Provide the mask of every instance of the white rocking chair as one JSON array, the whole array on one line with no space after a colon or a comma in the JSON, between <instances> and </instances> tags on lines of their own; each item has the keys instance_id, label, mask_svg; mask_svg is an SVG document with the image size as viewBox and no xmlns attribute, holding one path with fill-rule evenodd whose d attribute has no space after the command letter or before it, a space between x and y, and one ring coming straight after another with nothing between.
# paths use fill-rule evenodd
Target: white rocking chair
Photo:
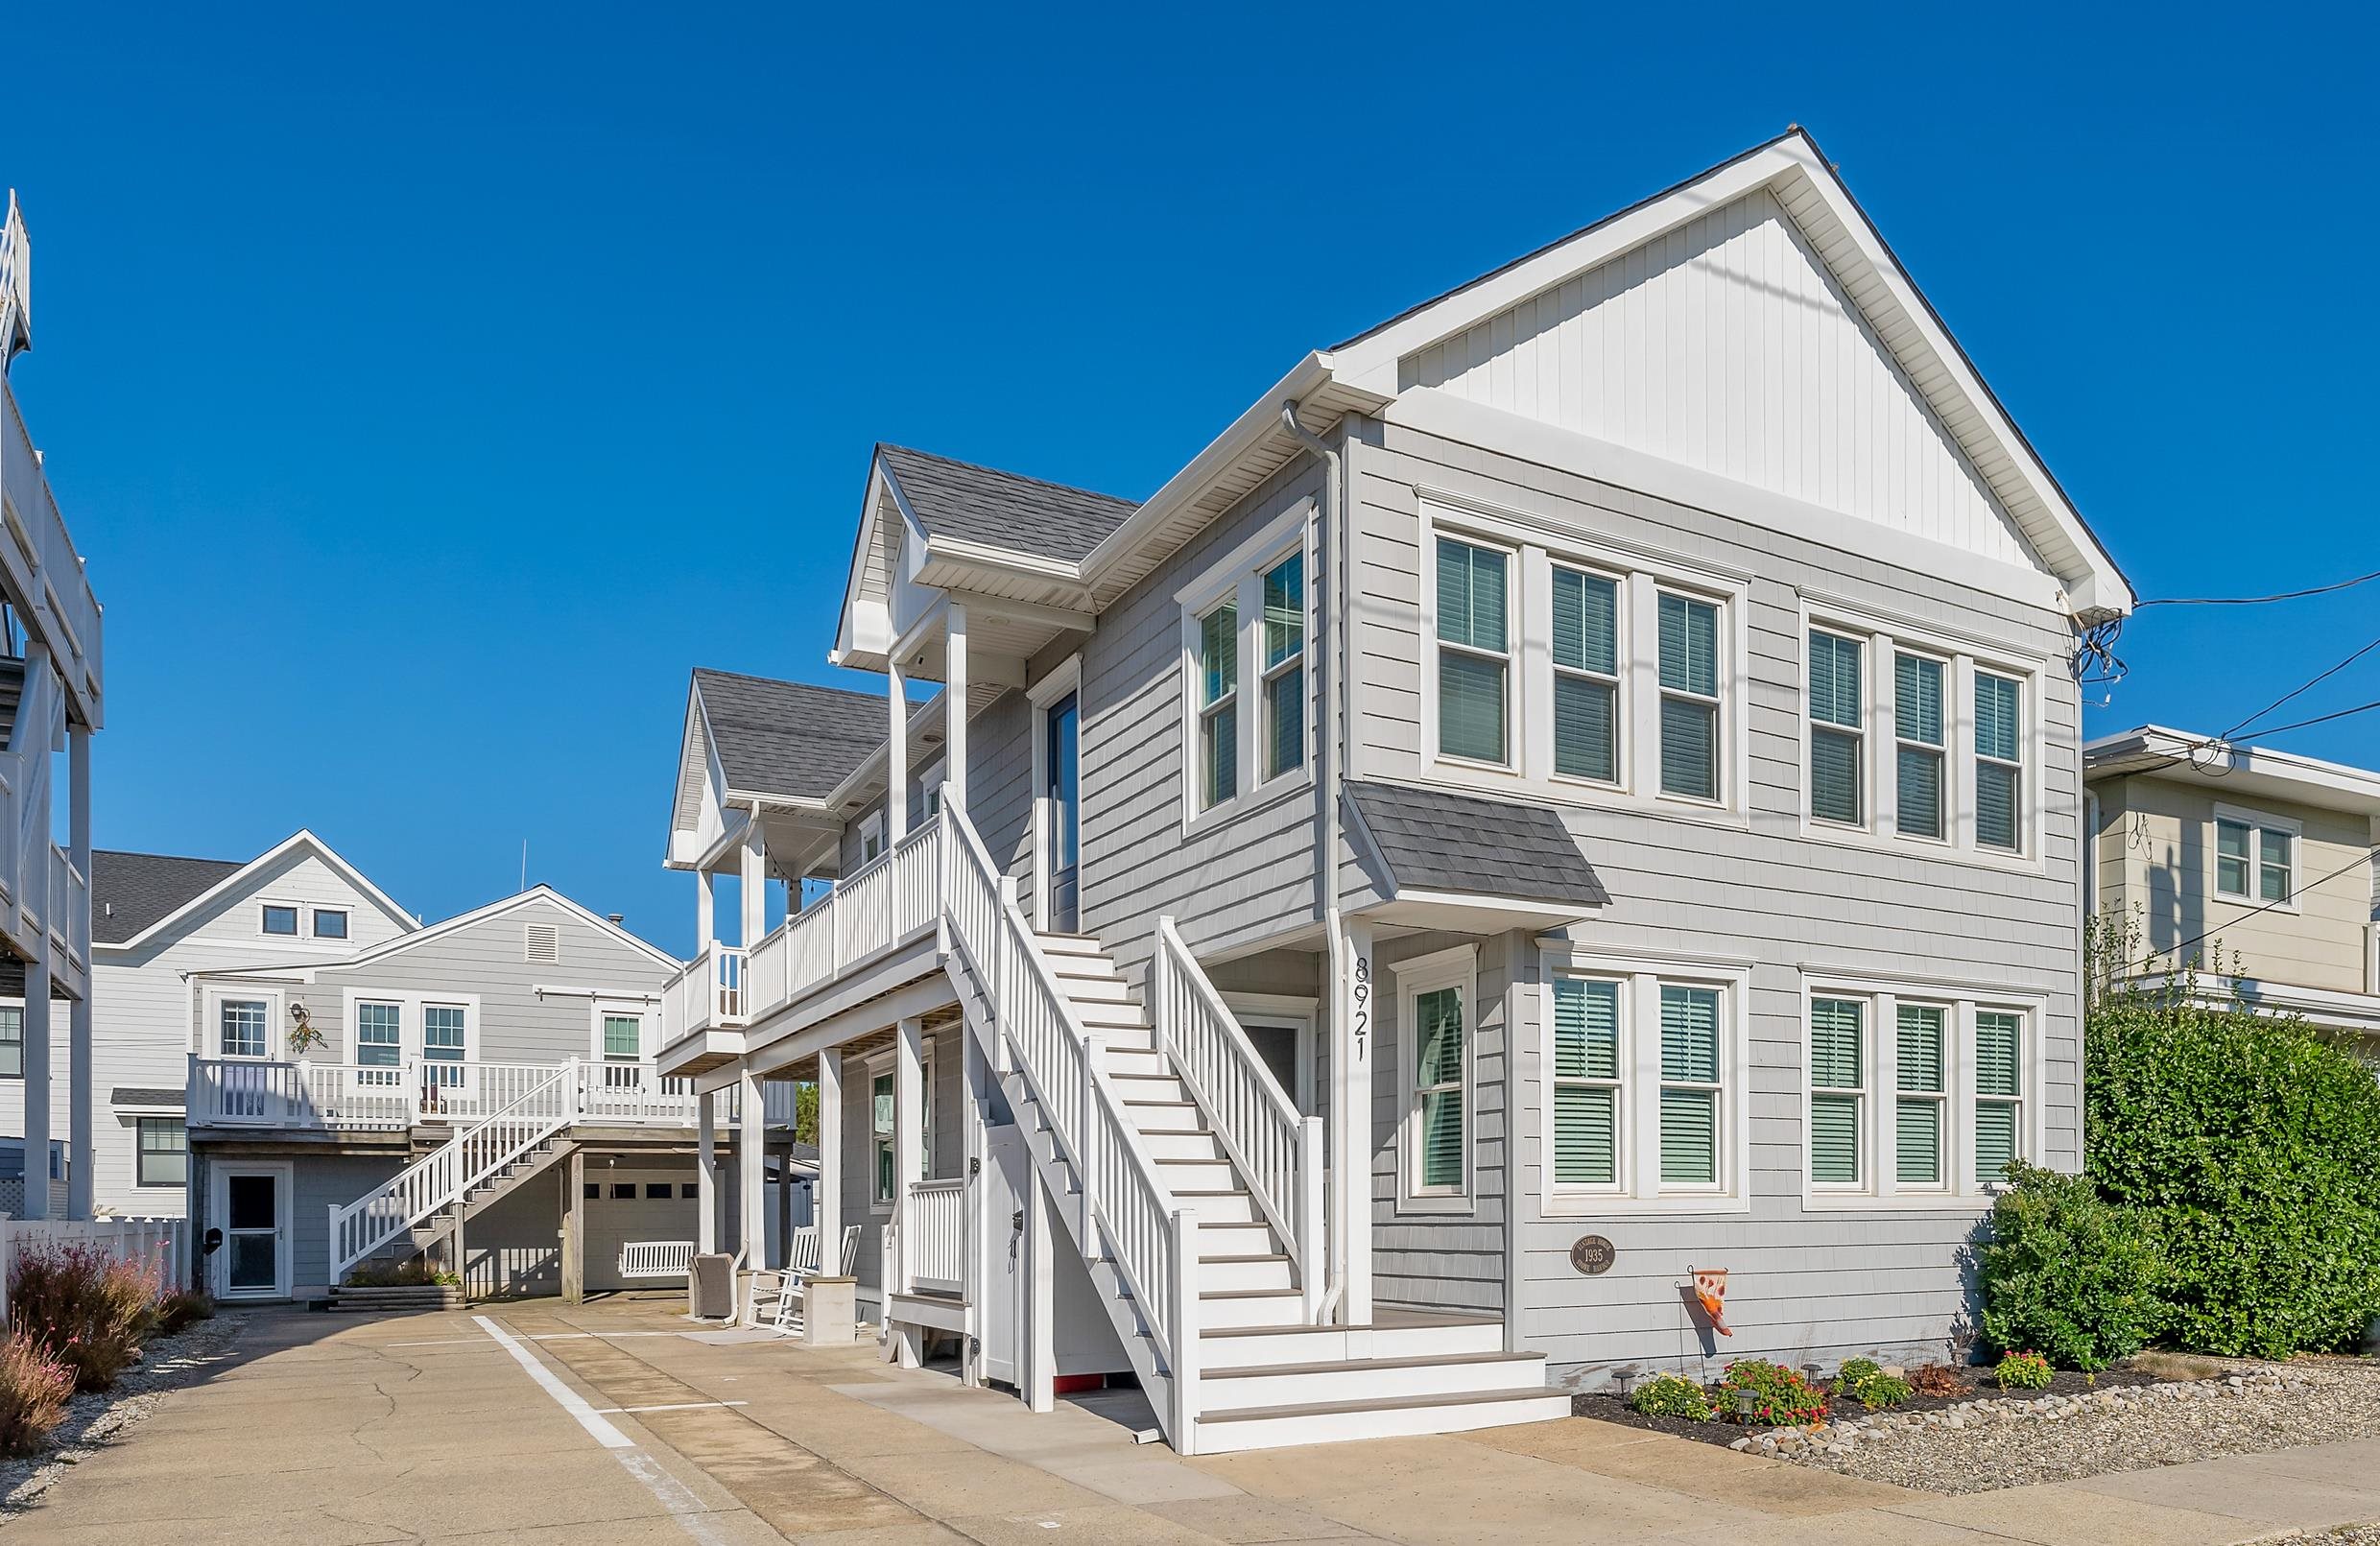
<instances>
[{"instance_id":1,"label":"white rocking chair","mask_svg":"<svg viewBox=\"0 0 2380 1546\"><path fill-rule=\"evenodd\" d=\"M778 1279L774 1307L766 1324L780 1335L797 1335L803 1329L799 1308L803 1285L809 1277L821 1275L821 1240L815 1226L797 1229L789 1243L788 1266L776 1274ZM861 1226L852 1224L843 1230L838 1256L838 1274L849 1276L855 1265ZM756 1312L759 1298L756 1273L754 1300Z\"/></svg>"}]
</instances>

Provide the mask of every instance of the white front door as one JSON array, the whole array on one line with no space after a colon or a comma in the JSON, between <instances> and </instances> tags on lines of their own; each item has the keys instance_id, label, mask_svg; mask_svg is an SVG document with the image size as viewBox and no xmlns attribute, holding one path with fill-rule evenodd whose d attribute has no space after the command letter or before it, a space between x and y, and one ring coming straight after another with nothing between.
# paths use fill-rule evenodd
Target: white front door
<instances>
[{"instance_id":1,"label":"white front door","mask_svg":"<svg viewBox=\"0 0 2380 1546\"><path fill-rule=\"evenodd\" d=\"M1024 1212L1034 1179L1021 1130L1013 1124L990 1127L986 1130L988 1189L983 1203L988 1227L985 1250L985 1305L982 1321L984 1378L1021 1386L1025 1317L1029 1298Z\"/></svg>"},{"instance_id":2,"label":"white front door","mask_svg":"<svg viewBox=\"0 0 2380 1546\"><path fill-rule=\"evenodd\" d=\"M214 1169L209 1212L210 1228L222 1229L222 1245L211 1254L214 1294L221 1298L286 1298L291 1293L291 1210L292 1168L286 1164L226 1164Z\"/></svg>"}]
</instances>

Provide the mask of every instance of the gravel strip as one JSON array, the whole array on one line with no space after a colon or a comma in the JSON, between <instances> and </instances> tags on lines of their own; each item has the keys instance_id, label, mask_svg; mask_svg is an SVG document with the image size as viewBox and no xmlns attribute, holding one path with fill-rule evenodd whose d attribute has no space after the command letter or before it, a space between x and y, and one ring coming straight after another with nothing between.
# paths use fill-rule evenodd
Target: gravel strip
<instances>
[{"instance_id":1,"label":"gravel strip","mask_svg":"<svg viewBox=\"0 0 2380 1546\"><path fill-rule=\"evenodd\" d=\"M107 1391L78 1393L69 1402L66 1416L53 1435L52 1447L41 1454L0 1462L0 1524L8 1523L26 1510L72 1466L92 1456L124 1430L150 1415L172 1390L194 1382L224 1358L246 1322L243 1317L219 1314L174 1336L147 1344L140 1362Z\"/></svg>"},{"instance_id":2,"label":"gravel strip","mask_svg":"<svg viewBox=\"0 0 2380 1546\"><path fill-rule=\"evenodd\" d=\"M1963 1494L2187 1463L2224 1455L2263 1452L2344 1439L2380 1436L2380 1367L2335 1364L2241 1367L2225 1377L2098 1391L2087 1395L1983 1399L1918 1415L1880 1414L1805 1431L1786 1430L1740 1439L1732 1446L1861 1478L1948 1494Z\"/></svg>"},{"instance_id":3,"label":"gravel strip","mask_svg":"<svg viewBox=\"0 0 2380 1546\"><path fill-rule=\"evenodd\" d=\"M2329 1531L2294 1534L2261 1542L2258 1546L2380 1546L2380 1522L2337 1527Z\"/></svg>"}]
</instances>

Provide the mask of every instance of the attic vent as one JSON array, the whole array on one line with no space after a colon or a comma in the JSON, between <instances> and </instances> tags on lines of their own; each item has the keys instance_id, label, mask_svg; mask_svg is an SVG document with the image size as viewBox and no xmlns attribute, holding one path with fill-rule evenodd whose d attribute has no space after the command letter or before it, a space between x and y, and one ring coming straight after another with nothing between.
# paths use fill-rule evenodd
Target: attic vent
<instances>
[{"instance_id":1,"label":"attic vent","mask_svg":"<svg viewBox=\"0 0 2380 1546\"><path fill-rule=\"evenodd\" d=\"M525 960L530 963L558 963L559 959L559 938L558 925L530 922L525 929Z\"/></svg>"}]
</instances>

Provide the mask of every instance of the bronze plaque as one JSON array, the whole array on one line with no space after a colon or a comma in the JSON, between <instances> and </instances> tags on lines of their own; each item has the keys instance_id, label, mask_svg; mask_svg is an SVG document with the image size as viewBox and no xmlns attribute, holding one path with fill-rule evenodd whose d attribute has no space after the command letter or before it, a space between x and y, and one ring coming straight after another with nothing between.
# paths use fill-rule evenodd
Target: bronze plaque
<instances>
[{"instance_id":1,"label":"bronze plaque","mask_svg":"<svg viewBox=\"0 0 2380 1546\"><path fill-rule=\"evenodd\" d=\"M1599 1235L1585 1235L1575 1241L1570 1250L1570 1261L1576 1271L1584 1275L1598 1275L1609 1270L1616 1260L1616 1249L1608 1238Z\"/></svg>"}]
</instances>

